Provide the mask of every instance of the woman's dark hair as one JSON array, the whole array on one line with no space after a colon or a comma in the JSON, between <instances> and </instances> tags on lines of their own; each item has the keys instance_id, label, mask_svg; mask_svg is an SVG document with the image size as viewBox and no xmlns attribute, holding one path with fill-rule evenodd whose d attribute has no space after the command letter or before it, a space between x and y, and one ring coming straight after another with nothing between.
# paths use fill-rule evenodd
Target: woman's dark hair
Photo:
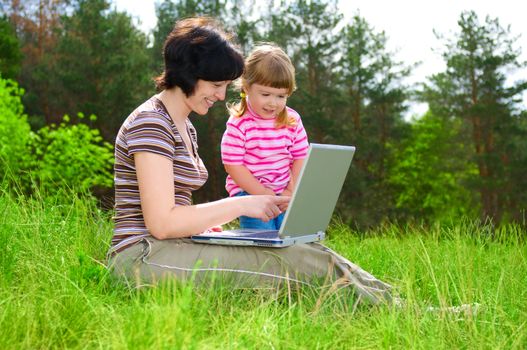
<instances>
[{"instance_id":1,"label":"woman's dark hair","mask_svg":"<svg viewBox=\"0 0 527 350\"><path fill-rule=\"evenodd\" d=\"M169 89L176 86L180 87L187 97L193 94L198 80L215 81L235 80L243 73L244 65L244 60L242 55L231 41L232 36L223 31L218 23L211 18L201 17L197 18L190 18L178 21L164 43L163 52L165 69L161 75L154 79L158 90Z\"/></svg>"}]
</instances>

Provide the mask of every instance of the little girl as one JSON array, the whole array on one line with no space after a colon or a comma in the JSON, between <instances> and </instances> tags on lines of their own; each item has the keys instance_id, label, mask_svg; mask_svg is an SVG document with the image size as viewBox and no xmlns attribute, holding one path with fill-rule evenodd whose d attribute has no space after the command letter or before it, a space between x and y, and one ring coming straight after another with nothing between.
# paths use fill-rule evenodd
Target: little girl
<instances>
[{"instance_id":1,"label":"little girl","mask_svg":"<svg viewBox=\"0 0 527 350\"><path fill-rule=\"evenodd\" d=\"M273 44L263 44L255 48L246 60L246 66L240 82L241 98L239 103L228 106L230 115L221 144L222 161L228 174L226 182L226 188L230 196L253 195L261 195L265 194L291 196L300 172L303 162L307 155L308 145L307 135L298 113L286 105L287 99L296 88L294 66L285 52ZM286 207L281 207L282 214L275 218L270 217L268 221L240 216L240 227L247 228L280 229Z\"/></svg>"}]
</instances>

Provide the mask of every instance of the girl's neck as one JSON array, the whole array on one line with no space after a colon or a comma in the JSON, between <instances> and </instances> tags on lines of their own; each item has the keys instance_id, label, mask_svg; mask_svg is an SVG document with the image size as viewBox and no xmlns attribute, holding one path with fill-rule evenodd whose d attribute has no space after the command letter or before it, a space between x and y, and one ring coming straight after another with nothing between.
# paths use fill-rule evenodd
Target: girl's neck
<instances>
[{"instance_id":1,"label":"girl's neck","mask_svg":"<svg viewBox=\"0 0 527 350\"><path fill-rule=\"evenodd\" d=\"M175 87L170 89L166 89L160 92L156 97L163 102L163 103L174 123L178 124L185 121L188 117L191 111L186 102L186 96L183 92L179 87Z\"/></svg>"}]
</instances>

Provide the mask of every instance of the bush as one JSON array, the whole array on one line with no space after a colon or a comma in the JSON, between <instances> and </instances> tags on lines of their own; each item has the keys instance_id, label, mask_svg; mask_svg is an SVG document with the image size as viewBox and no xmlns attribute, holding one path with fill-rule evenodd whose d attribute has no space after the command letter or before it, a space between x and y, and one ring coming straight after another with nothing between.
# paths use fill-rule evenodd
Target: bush
<instances>
[{"instance_id":1,"label":"bush","mask_svg":"<svg viewBox=\"0 0 527 350\"><path fill-rule=\"evenodd\" d=\"M45 193L53 193L57 187L69 187L81 192L88 192L95 187L112 187L113 183L112 173L113 159L113 148L109 143L105 142L97 129L93 129L84 123L70 124L70 117L66 115L58 126L54 124L42 128L37 132L36 137L32 138L30 144L34 158L32 176L34 180L38 181L39 189ZM84 119L84 114L78 113L78 119ZM91 115L90 120L95 121L96 117Z\"/></svg>"},{"instance_id":2,"label":"bush","mask_svg":"<svg viewBox=\"0 0 527 350\"><path fill-rule=\"evenodd\" d=\"M23 89L19 88L16 82L10 80L0 79L0 176L3 183L7 176L12 179L20 175L21 172L28 164L32 155L28 152L28 145L31 135L30 125L27 120L27 116L23 114L23 106L21 101L21 97L24 93Z\"/></svg>"},{"instance_id":3,"label":"bush","mask_svg":"<svg viewBox=\"0 0 527 350\"><path fill-rule=\"evenodd\" d=\"M78 192L87 193L96 187L111 188L113 184L112 168L113 164L113 146L103 140L99 131L82 122L85 116L81 113L77 114L79 123L70 123L70 117L66 115L58 126L53 124L42 128L36 132L32 132L26 116L23 112L21 97L24 93L14 81L6 80L0 78L0 168L1 174L0 182L5 186L20 188L26 192L31 192L35 187L39 190L39 194L44 196L58 193L60 188L69 188ZM89 117L91 123L97 118L93 115Z\"/></svg>"}]
</instances>

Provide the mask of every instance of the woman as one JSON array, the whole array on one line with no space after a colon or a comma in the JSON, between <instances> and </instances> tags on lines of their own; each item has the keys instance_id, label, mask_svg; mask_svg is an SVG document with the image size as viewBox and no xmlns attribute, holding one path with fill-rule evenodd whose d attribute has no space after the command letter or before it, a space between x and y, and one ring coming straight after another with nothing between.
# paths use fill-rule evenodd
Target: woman
<instances>
[{"instance_id":1,"label":"woman","mask_svg":"<svg viewBox=\"0 0 527 350\"><path fill-rule=\"evenodd\" d=\"M224 100L227 86L242 74L244 65L242 56L229 40L229 36L211 19L194 18L178 21L164 44L164 73L155 80L160 93L152 97L136 109L124 122L117 136L115 154L116 213L114 234L109 254L109 263L114 274L130 281L152 282L172 276L183 281L191 276L199 283L205 281L209 272L222 274L240 286L257 286L290 282L309 284L313 281L326 279L335 284L351 286L359 298L375 303L391 300L390 286L380 281L347 260L320 244L301 244L282 249L222 246L193 243L188 237L228 222L242 215L269 221L280 214L280 207L289 201L290 197L266 195L234 197L204 204L192 205L191 194L207 180L207 172L198 154L196 132L188 118L191 111L204 116L215 102Z\"/></svg>"}]
</instances>

